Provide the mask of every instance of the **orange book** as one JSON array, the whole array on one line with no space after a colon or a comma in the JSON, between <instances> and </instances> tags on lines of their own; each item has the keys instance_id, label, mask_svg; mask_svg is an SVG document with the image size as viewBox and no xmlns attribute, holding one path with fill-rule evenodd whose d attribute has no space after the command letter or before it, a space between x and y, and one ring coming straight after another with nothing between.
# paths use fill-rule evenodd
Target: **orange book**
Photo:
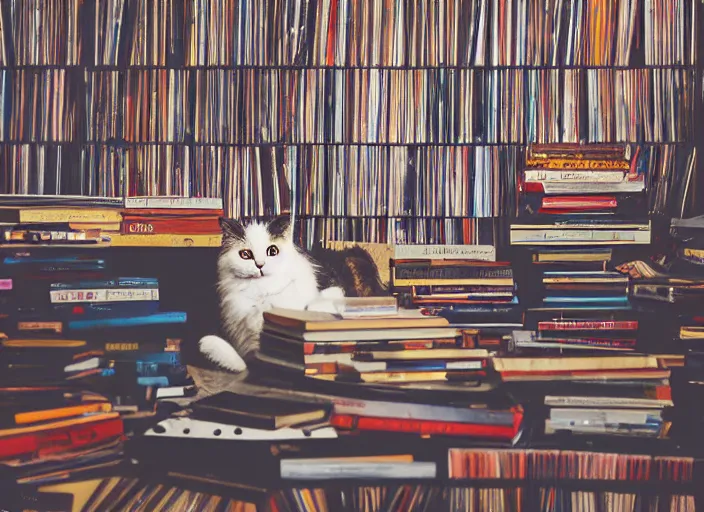
<instances>
[{"instance_id":1,"label":"orange book","mask_svg":"<svg viewBox=\"0 0 704 512\"><path fill-rule=\"evenodd\" d=\"M16 424L21 425L78 416L89 413L104 412L112 412L112 404L108 402L96 403L81 405L42 410L24 412L15 414L14 419Z\"/></svg>"}]
</instances>

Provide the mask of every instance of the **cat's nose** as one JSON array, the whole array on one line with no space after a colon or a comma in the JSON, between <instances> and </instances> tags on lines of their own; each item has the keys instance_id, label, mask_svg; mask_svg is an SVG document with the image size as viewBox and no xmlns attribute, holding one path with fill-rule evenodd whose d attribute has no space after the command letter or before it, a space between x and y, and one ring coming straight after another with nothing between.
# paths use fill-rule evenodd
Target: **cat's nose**
<instances>
[{"instance_id":1,"label":"cat's nose","mask_svg":"<svg viewBox=\"0 0 704 512\"><path fill-rule=\"evenodd\" d=\"M259 269L262 269L264 265L264 263L259 263L255 262L255 266Z\"/></svg>"}]
</instances>

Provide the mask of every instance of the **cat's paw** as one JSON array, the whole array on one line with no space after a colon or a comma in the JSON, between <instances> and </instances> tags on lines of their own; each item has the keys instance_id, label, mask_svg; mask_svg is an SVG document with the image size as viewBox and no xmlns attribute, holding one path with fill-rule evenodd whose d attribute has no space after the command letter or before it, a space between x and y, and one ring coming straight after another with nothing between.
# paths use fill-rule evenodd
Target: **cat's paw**
<instances>
[{"instance_id":1,"label":"cat's paw","mask_svg":"<svg viewBox=\"0 0 704 512\"><path fill-rule=\"evenodd\" d=\"M246 368L246 363L233 347L227 341L217 336L209 335L203 337L199 342L199 347L204 356L211 361L228 370L235 372L243 372Z\"/></svg>"},{"instance_id":2,"label":"cat's paw","mask_svg":"<svg viewBox=\"0 0 704 512\"><path fill-rule=\"evenodd\" d=\"M329 287L320 291L320 296L325 299L341 299L345 297L343 288L337 287Z\"/></svg>"}]
</instances>

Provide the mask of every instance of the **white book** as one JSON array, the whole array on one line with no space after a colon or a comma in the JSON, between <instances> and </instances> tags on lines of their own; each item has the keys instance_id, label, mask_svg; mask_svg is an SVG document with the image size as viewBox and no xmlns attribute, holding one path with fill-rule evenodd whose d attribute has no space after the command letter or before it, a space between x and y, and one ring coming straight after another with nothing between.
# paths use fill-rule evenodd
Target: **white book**
<instances>
[{"instance_id":1,"label":"white book","mask_svg":"<svg viewBox=\"0 0 704 512\"><path fill-rule=\"evenodd\" d=\"M384 462L362 461L347 461L339 459L284 459L280 461L281 478L286 479L313 480L338 479L381 478L402 479L413 478L426 479L432 479L436 477L436 464L432 462Z\"/></svg>"},{"instance_id":2,"label":"white book","mask_svg":"<svg viewBox=\"0 0 704 512\"><path fill-rule=\"evenodd\" d=\"M116 288L114 289L96 289L64 290L54 290L50 291L50 303L101 302L145 301L154 301L159 300L159 292L158 288L145 289L141 288L134 288L124 289Z\"/></svg>"},{"instance_id":3,"label":"white book","mask_svg":"<svg viewBox=\"0 0 704 512\"><path fill-rule=\"evenodd\" d=\"M169 196L167 197L131 197L125 198L125 209L167 209L171 208L176 209L223 209L223 202L221 198L200 198L178 197Z\"/></svg>"},{"instance_id":4,"label":"white book","mask_svg":"<svg viewBox=\"0 0 704 512\"><path fill-rule=\"evenodd\" d=\"M546 181L542 182L545 195L570 194L614 193L637 192L643 191L645 186L643 180L635 180L633 181L623 181L618 183L602 182L559 182Z\"/></svg>"},{"instance_id":5,"label":"white book","mask_svg":"<svg viewBox=\"0 0 704 512\"><path fill-rule=\"evenodd\" d=\"M653 409L647 409L643 410L635 409L604 409L552 408L550 411L550 419L554 421L574 423L578 425L588 425L596 423L606 423L645 424L651 422L657 422L661 420L661 415L659 410Z\"/></svg>"},{"instance_id":6,"label":"white book","mask_svg":"<svg viewBox=\"0 0 704 512\"><path fill-rule=\"evenodd\" d=\"M551 170L529 169L524 172L524 177L526 182L548 182L559 185L570 183L619 183L623 181L627 172L620 170L615 171L571 170Z\"/></svg>"},{"instance_id":7,"label":"white book","mask_svg":"<svg viewBox=\"0 0 704 512\"><path fill-rule=\"evenodd\" d=\"M639 244L649 244L651 237L650 231L622 230L578 230L574 229L564 230L546 229L542 230L525 229L527 230L512 229L510 233L510 245L526 245L539 244L543 245L576 243L581 244L620 244L624 243Z\"/></svg>"},{"instance_id":8,"label":"white book","mask_svg":"<svg viewBox=\"0 0 704 512\"><path fill-rule=\"evenodd\" d=\"M393 250L393 255L394 259L461 259L487 261L492 262L496 261L496 250L494 246L488 245L394 245Z\"/></svg>"},{"instance_id":9,"label":"white book","mask_svg":"<svg viewBox=\"0 0 704 512\"><path fill-rule=\"evenodd\" d=\"M553 396L549 395L545 397L545 405L553 407L590 407L601 408L605 407L620 408L639 408L644 409L648 408L657 409L664 407L673 405L672 400L666 399L635 398L619 397L595 396Z\"/></svg>"},{"instance_id":10,"label":"white book","mask_svg":"<svg viewBox=\"0 0 704 512\"><path fill-rule=\"evenodd\" d=\"M370 417L404 419L424 421L443 421L459 423L495 425L513 425L514 415L511 411L497 411L479 407L436 405L399 402L388 402L346 397L333 397L334 414Z\"/></svg>"}]
</instances>

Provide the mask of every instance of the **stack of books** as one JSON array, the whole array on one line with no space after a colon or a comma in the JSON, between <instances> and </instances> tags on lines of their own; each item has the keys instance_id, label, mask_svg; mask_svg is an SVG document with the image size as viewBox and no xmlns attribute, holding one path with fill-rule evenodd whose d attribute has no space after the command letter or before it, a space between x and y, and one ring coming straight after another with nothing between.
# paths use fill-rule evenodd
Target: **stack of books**
<instances>
[{"instance_id":1,"label":"stack of books","mask_svg":"<svg viewBox=\"0 0 704 512\"><path fill-rule=\"evenodd\" d=\"M518 434L523 411L507 398L497 401L490 392L495 391L496 378L491 373L488 350L465 347L465 338L442 317L424 317L415 311L401 310L397 315L384 318L341 319L329 314L315 312L275 309L265 313L260 352L257 356L258 367L251 372L268 385L280 388L284 380L286 387L328 396L335 406L329 423L340 429L356 431L392 431L419 434L441 434L510 440ZM475 408L484 407L484 412L462 412L468 407ZM453 406L441 407L434 404L453 402ZM338 401L335 397L346 397Z\"/></svg>"},{"instance_id":2,"label":"stack of books","mask_svg":"<svg viewBox=\"0 0 704 512\"><path fill-rule=\"evenodd\" d=\"M520 197L519 218L510 225L510 244L520 246L533 245L556 246L573 245L596 246L622 244L649 244L651 239L651 224L647 217L644 172L645 162L638 161L638 148L632 156L630 145L535 144L528 149L525 169L519 184Z\"/></svg>"},{"instance_id":3,"label":"stack of books","mask_svg":"<svg viewBox=\"0 0 704 512\"><path fill-rule=\"evenodd\" d=\"M91 349L74 357L73 362L64 368L68 381L80 381L113 397L123 407L134 411L152 409L158 388L175 388L183 394L191 383L180 357L180 345L186 323L186 313L177 311L164 312L159 310L159 282L153 278L119 277L120 278L88 281L63 281L50 284L49 296L53 309L72 336L86 340Z\"/></svg>"},{"instance_id":4,"label":"stack of books","mask_svg":"<svg viewBox=\"0 0 704 512\"><path fill-rule=\"evenodd\" d=\"M418 309L422 315L446 318L452 326L467 332L470 340L476 337L481 348L496 349L503 335L509 334L511 329L522 326L522 312L517 293L517 285L510 262L495 262L495 248L490 246L449 246L445 249L432 250L432 246L396 246L391 264L390 282L392 291L404 306Z\"/></svg>"},{"instance_id":5,"label":"stack of books","mask_svg":"<svg viewBox=\"0 0 704 512\"><path fill-rule=\"evenodd\" d=\"M544 396L544 405L548 412L543 431L548 435L563 432L585 435L616 435L666 437L671 423L663 416L663 410L673 405L671 388L669 382L670 372L657 357L645 355L618 355L610 356L597 355L576 357L497 357L493 359L494 368L499 372L504 383L518 383L522 395L526 397Z\"/></svg>"},{"instance_id":6,"label":"stack of books","mask_svg":"<svg viewBox=\"0 0 704 512\"><path fill-rule=\"evenodd\" d=\"M222 198L195 198L168 196L162 197L142 196L123 198L77 197L71 196L47 196L37 197L0 195L0 245L12 247L33 246L37 245L59 247L63 246L118 247L219 247L221 243L221 231L218 218L224 215Z\"/></svg>"},{"instance_id":7,"label":"stack of books","mask_svg":"<svg viewBox=\"0 0 704 512\"><path fill-rule=\"evenodd\" d=\"M295 370L314 379L365 383L394 384L455 380L477 381L486 378L487 350L464 348L457 332L444 318L425 317L413 311L402 310L394 316L350 319L342 319L330 313L274 309L264 313L264 324L260 344L260 360ZM351 304L356 299L347 299Z\"/></svg>"},{"instance_id":8,"label":"stack of books","mask_svg":"<svg viewBox=\"0 0 704 512\"><path fill-rule=\"evenodd\" d=\"M219 245L221 230L218 219L224 215L222 199L214 198L154 197L131 197L125 199L120 235L113 238L113 245L126 246L138 246L147 244L154 246L206 246Z\"/></svg>"},{"instance_id":9,"label":"stack of books","mask_svg":"<svg viewBox=\"0 0 704 512\"><path fill-rule=\"evenodd\" d=\"M94 278L104 276L105 260L96 256L65 256L38 254L23 249L4 251L1 265L3 277L2 332L0 338L0 462L21 483L37 483L64 479L81 472L120 463L124 433L123 421L109 397L72 384L65 379L64 367L91 350L86 340L72 338L51 307L49 300L49 287L52 281L68 278ZM58 444L55 439L66 439Z\"/></svg>"},{"instance_id":10,"label":"stack of books","mask_svg":"<svg viewBox=\"0 0 704 512\"><path fill-rule=\"evenodd\" d=\"M192 383L180 358L180 341L184 334L185 312L160 312L158 282L154 278L126 277L111 278L104 249L5 249L2 257L3 283L2 329L3 337L0 361L3 367L2 381L5 388L40 392L45 388L73 393L96 392L104 403L99 411L77 410L77 416L111 413L120 418L120 432L130 433L145 429L155 416L155 400L161 395L188 394ZM42 408L61 409L65 405L42 398Z\"/></svg>"},{"instance_id":11,"label":"stack of books","mask_svg":"<svg viewBox=\"0 0 704 512\"><path fill-rule=\"evenodd\" d=\"M66 201L45 205L20 206L8 205L2 200L0 208L0 244L8 246L46 245L59 246L75 246L88 245L96 246L107 245L111 235L119 233L121 222L120 211L116 204L84 206L84 202L78 201L78 205L67 204Z\"/></svg>"}]
</instances>

